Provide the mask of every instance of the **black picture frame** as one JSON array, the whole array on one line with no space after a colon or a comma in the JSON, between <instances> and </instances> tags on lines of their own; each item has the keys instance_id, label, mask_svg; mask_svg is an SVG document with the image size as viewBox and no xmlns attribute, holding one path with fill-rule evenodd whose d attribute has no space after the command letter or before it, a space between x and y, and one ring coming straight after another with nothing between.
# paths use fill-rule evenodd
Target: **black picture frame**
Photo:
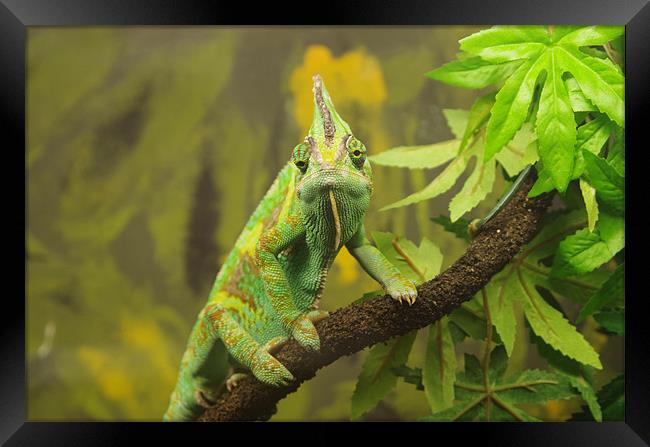
<instances>
[{"instance_id":1,"label":"black picture frame","mask_svg":"<svg viewBox=\"0 0 650 447\"><path fill-rule=\"evenodd\" d=\"M25 313L26 279L17 259L26 254L24 240L16 236L27 223L26 193L28 172L17 167L24 162L25 148L25 58L26 28L31 26L188 25L428 25L557 24L607 24L626 25L626 145L633 150L628 151L627 200L626 231L628 240L626 256L636 260L626 267L627 309L625 349L626 411L625 422L613 423L580 422L527 424L517 423L483 424L446 423L409 425L408 430L417 430L433 442L461 442L469 436L500 446L570 445L575 446L641 446L650 440L649 333L643 306L646 294L634 293L642 279L645 226L638 198L645 190L640 173L643 131L647 112L650 74L650 7L647 0L554 0L550 1L470 0L349 1L305 4L270 2L255 4L218 1L106 0L0 0L0 65L1 125L5 160L3 180L4 221L9 226L4 232L6 266L3 270L6 284L18 283L22 275L23 281L16 289L4 287L0 348L0 440L11 446L62 445L131 445L139 433L150 442L159 437L192 440L204 435L216 442L223 442L225 431L232 430L230 435L243 436L241 425L190 424L46 422L26 422ZM246 434L300 429L313 438L314 429L301 424L256 424ZM410 443L404 430L391 424L346 424L379 435L393 433ZM330 431L317 429L319 435Z\"/></svg>"}]
</instances>

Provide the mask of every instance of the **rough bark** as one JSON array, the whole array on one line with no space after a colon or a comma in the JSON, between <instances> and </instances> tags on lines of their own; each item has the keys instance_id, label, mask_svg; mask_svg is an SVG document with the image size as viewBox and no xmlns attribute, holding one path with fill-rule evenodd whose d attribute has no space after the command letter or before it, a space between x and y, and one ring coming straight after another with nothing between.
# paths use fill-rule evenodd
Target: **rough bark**
<instances>
[{"instance_id":1,"label":"rough bark","mask_svg":"<svg viewBox=\"0 0 650 447\"><path fill-rule=\"evenodd\" d=\"M418 287L418 300L411 306L400 304L388 296L380 297L341 308L316 324L321 342L321 350L315 353L307 352L294 341L289 342L274 356L293 373L297 380L290 387L274 388L263 384L252 377L243 378L234 390L221 396L214 407L207 409L200 421L268 420L275 412L277 402L298 389L301 383L312 378L318 370L345 355L349 355L372 345L429 325L452 311L471 298L487 284L493 275L499 272L537 232L539 220L544 214L553 197L549 194L530 199L526 196L534 180L534 176L530 176L506 207L484 226L472 241L463 256L433 280L424 283Z\"/></svg>"}]
</instances>

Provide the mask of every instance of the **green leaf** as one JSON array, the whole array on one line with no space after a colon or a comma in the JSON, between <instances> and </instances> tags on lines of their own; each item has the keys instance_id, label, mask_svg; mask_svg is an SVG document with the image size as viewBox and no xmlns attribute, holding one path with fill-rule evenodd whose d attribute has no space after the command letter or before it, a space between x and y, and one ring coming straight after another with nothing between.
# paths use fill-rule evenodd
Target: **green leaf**
<instances>
[{"instance_id":1,"label":"green leaf","mask_svg":"<svg viewBox=\"0 0 650 447\"><path fill-rule=\"evenodd\" d=\"M553 265L553 275L557 277L562 277L577 273L582 273L590 271L598 267L609 260L613 256L597 232L591 232L587 229L583 229L568 237L561 243Z\"/></svg>"},{"instance_id":2,"label":"green leaf","mask_svg":"<svg viewBox=\"0 0 650 447\"><path fill-rule=\"evenodd\" d=\"M565 47L557 47L557 58L562 67L573 75L585 96L602 112L606 114L620 126L624 126L624 98L622 86L624 81L623 75L612 64L600 59L588 56L578 51Z\"/></svg>"},{"instance_id":3,"label":"green leaf","mask_svg":"<svg viewBox=\"0 0 650 447\"><path fill-rule=\"evenodd\" d=\"M513 403L528 404L540 404L550 400L557 400L568 399L576 395L568 380L559 374L548 371L534 370L525 370L512 376L495 387L497 390L502 389L498 394ZM511 385L513 389L503 389Z\"/></svg>"},{"instance_id":4,"label":"green leaf","mask_svg":"<svg viewBox=\"0 0 650 447\"><path fill-rule=\"evenodd\" d=\"M538 169L538 178L529 192L527 197L535 197L544 193L552 191L554 189L554 185L553 181L547 171L543 169Z\"/></svg>"},{"instance_id":5,"label":"green leaf","mask_svg":"<svg viewBox=\"0 0 650 447\"><path fill-rule=\"evenodd\" d=\"M604 386L601 389L598 394L600 404L603 409L603 420L608 421L620 421L624 420L625 408L625 386L624 375L620 375Z\"/></svg>"},{"instance_id":6,"label":"green leaf","mask_svg":"<svg viewBox=\"0 0 650 447\"><path fill-rule=\"evenodd\" d=\"M462 88L479 89L503 81L516 69L520 62L515 61L496 64L482 60L480 57L473 57L466 59L453 61L446 64L437 69L431 71L426 74L429 78Z\"/></svg>"},{"instance_id":7,"label":"green leaf","mask_svg":"<svg viewBox=\"0 0 650 447\"><path fill-rule=\"evenodd\" d=\"M462 140L466 128L467 128L470 112L466 110L462 109L443 109L442 111L445 118L448 126L453 134L458 140Z\"/></svg>"},{"instance_id":8,"label":"green leaf","mask_svg":"<svg viewBox=\"0 0 650 447\"><path fill-rule=\"evenodd\" d=\"M422 382L422 372L421 368L411 368L406 365L395 368L392 370L396 376L401 377L407 383L415 385L417 390L424 391L424 386Z\"/></svg>"},{"instance_id":9,"label":"green leaf","mask_svg":"<svg viewBox=\"0 0 650 447\"><path fill-rule=\"evenodd\" d=\"M370 157L370 161L378 165L415 169L434 168L447 162L457 155L460 142L458 139L454 139L428 145L412 146L401 146L389 149L378 154Z\"/></svg>"},{"instance_id":10,"label":"green leaf","mask_svg":"<svg viewBox=\"0 0 650 447\"><path fill-rule=\"evenodd\" d=\"M546 66L548 56L543 56L532 61L528 61L521 65L506 82L496 96L496 100L491 112L491 116L487 125L486 161L490 159L504 147L514 136L516 132L520 129L528 114L528 110L533 98L535 83L540 73Z\"/></svg>"},{"instance_id":11,"label":"green leaf","mask_svg":"<svg viewBox=\"0 0 650 447\"><path fill-rule=\"evenodd\" d=\"M508 356L512 354L514 347L516 331L516 320L514 303L520 298L515 292L516 288L510 283L518 280L517 274L504 277L500 277L493 280L484 288L482 293L486 294L492 322L503 343Z\"/></svg>"},{"instance_id":12,"label":"green leaf","mask_svg":"<svg viewBox=\"0 0 650 447\"><path fill-rule=\"evenodd\" d=\"M444 215L442 215L435 217L431 218L432 221L437 223L443 227L446 231L452 233L457 237L467 242L470 242L470 237L468 231L468 227L471 222L467 219L460 218L456 221L452 222L450 218Z\"/></svg>"},{"instance_id":13,"label":"green leaf","mask_svg":"<svg viewBox=\"0 0 650 447\"><path fill-rule=\"evenodd\" d=\"M598 110L589 99L585 96L576 80L572 77L568 77L565 81L566 89L567 89L572 110L575 112L590 112Z\"/></svg>"},{"instance_id":14,"label":"green leaf","mask_svg":"<svg viewBox=\"0 0 650 447\"><path fill-rule=\"evenodd\" d=\"M620 421L624 420L624 406L625 401L624 386L624 375L620 375L607 384L603 386L597 394L597 404L602 410L602 420L607 421ZM572 415L571 421L581 420L589 420L584 406L582 411L584 412Z\"/></svg>"},{"instance_id":15,"label":"green leaf","mask_svg":"<svg viewBox=\"0 0 650 447\"><path fill-rule=\"evenodd\" d=\"M541 93L537 119L538 151L540 158L558 190L562 192L566 189L573 173L574 155L574 147L576 140L576 130L573 113L562 77L563 69L559 66L556 54L558 50L554 48L548 52L547 71L547 77Z\"/></svg>"},{"instance_id":16,"label":"green leaf","mask_svg":"<svg viewBox=\"0 0 650 447\"><path fill-rule=\"evenodd\" d=\"M422 374L422 380L425 390L426 397L432 412L440 411L451 406L454 399L454 389L456 361L454 345L448 325L449 319L444 317L429 327L427 347Z\"/></svg>"},{"instance_id":17,"label":"green leaf","mask_svg":"<svg viewBox=\"0 0 650 447\"><path fill-rule=\"evenodd\" d=\"M581 310L577 318L578 323L582 322L587 316L613 303L622 303L624 299L624 264L620 264L611 275L598 292L594 294Z\"/></svg>"},{"instance_id":18,"label":"green leaf","mask_svg":"<svg viewBox=\"0 0 650 447\"><path fill-rule=\"evenodd\" d=\"M397 267L400 272L418 284L433 278L439 273L442 263L442 255L439 248L435 244L425 237L422 240L419 247L409 240L405 238L401 238L389 232L382 232L376 231L371 233L377 247L388 260Z\"/></svg>"},{"instance_id":19,"label":"green leaf","mask_svg":"<svg viewBox=\"0 0 650 447\"><path fill-rule=\"evenodd\" d=\"M515 135L510 143L506 144L503 151L498 152L495 156L496 160L502 165L510 177L514 177L528 165L535 163L538 159L537 148L537 139L532 124L528 123L524 123L519 131Z\"/></svg>"},{"instance_id":20,"label":"green leaf","mask_svg":"<svg viewBox=\"0 0 650 447\"><path fill-rule=\"evenodd\" d=\"M577 179L585 172L585 164L582 152L583 149L595 154L599 154L603 146L609 137L612 127L612 122L604 115L600 115L595 119L579 127L577 131L576 148L575 154L576 158L572 179Z\"/></svg>"},{"instance_id":21,"label":"green leaf","mask_svg":"<svg viewBox=\"0 0 650 447\"><path fill-rule=\"evenodd\" d=\"M590 272L608 261L624 247L624 219L601 213L597 226L593 232L585 228L566 238L560 244L553 263L552 276L560 278L576 274Z\"/></svg>"},{"instance_id":22,"label":"green leaf","mask_svg":"<svg viewBox=\"0 0 650 447\"><path fill-rule=\"evenodd\" d=\"M496 382L500 380L504 375L508 365L508 356L505 349L503 345L498 345L490 352L489 371L489 378L491 382Z\"/></svg>"},{"instance_id":23,"label":"green leaf","mask_svg":"<svg viewBox=\"0 0 650 447\"><path fill-rule=\"evenodd\" d=\"M594 319L605 329L610 332L616 335L625 335L625 314L623 310L615 310L611 311L602 311L594 315Z\"/></svg>"},{"instance_id":24,"label":"green leaf","mask_svg":"<svg viewBox=\"0 0 650 447\"><path fill-rule=\"evenodd\" d=\"M477 340L485 339L486 335L486 322L482 315L477 315L474 311L469 309L466 307L459 307L450 314L450 321L454 323L460 330L464 332L467 336Z\"/></svg>"},{"instance_id":25,"label":"green leaf","mask_svg":"<svg viewBox=\"0 0 650 447\"><path fill-rule=\"evenodd\" d=\"M471 137L476 136L479 130L487 120L489 118L491 109L495 101L495 92L491 92L476 99L470 110L467 121L467 125L463 133L460 149L462 152L466 147Z\"/></svg>"},{"instance_id":26,"label":"green leaf","mask_svg":"<svg viewBox=\"0 0 650 447\"><path fill-rule=\"evenodd\" d=\"M397 382L397 377L391 369L405 364L415 339L416 330L406 335L392 339L387 342L375 345L371 350L362 367L361 373L352 396L351 418L357 419L370 410L392 390Z\"/></svg>"},{"instance_id":27,"label":"green leaf","mask_svg":"<svg viewBox=\"0 0 650 447\"><path fill-rule=\"evenodd\" d=\"M444 193L452 187L465 170L469 160L476 150L482 149L482 145L478 142L472 151L468 151L460 154L448 164L442 172L428 185L423 189L389 205L383 207L379 211L385 211L391 209L400 207L430 199Z\"/></svg>"},{"instance_id":28,"label":"green leaf","mask_svg":"<svg viewBox=\"0 0 650 447\"><path fill-rule=\"evenodd\" d=\"M624 142L625 138L623 129L617 127L615 131L615 136L613 144L609 150L606 158L609 165L615 169L617 173L624 177L625 175L625 163Z\"/></svg>"},{"instance_id":29,"label":"green leaf","mask_svg":"<svg viewBox=\"0 0 650 447\"><path fill-rule=\"evenodd\" d=\"M602 410L598 402L596 393L592 386L582 377L576 376L569 376L569 380L571 384L580 394L583 399L587 404L588 408L596 421L601 422L602 420Z\"/></svg>"},{"instance_id":30,"label":"green leaf","mask_svg":"<svg viewBox=\"0 0 650 447\"><path fill-rule=\"evenodd\" d=\"M461 50L495 61L507 60L511 60L517 57L530 57L525 55L533 54L541 49L540 47L545 43L550 43L550 38L546 28L541 26L519 26L515 27L507 26L496 26L489 29L481 31L464 38L459 41ZM520 50L516 49L517 45L524 44ZM533 46L525 46L529 43L533 43Z\"/></svg>"},{"instance_id":31,"label":"green leaf","mask_svg":"<svg viewBox=\"0 0 650 447\"><path fill-rule=\"evenodd\" d=\"M517 284L519 293L523 299L525 316L533 331L547 343L567 356L584 364L600 369L602 366L598 354L577 330L574 326L569 323L560 312L548 304L536 289L530 277L525 276L522 272L518 271L519 280Z\"/></svg>"},{"instance_id":32,"label":"green leaf","mask_svg":"<svg viewBox=\"0 0 650 447\"><path fill-rule=\"evenodd\" d=\"M589 26L579 28L574 31L567 34L558 41L558 44L578 47L582 46L603 45L624 34L624 26Z\"/></svg>"},{"instance_id":33,"label":"green leaf","mask_svg":"<svg viewBox=\"0 0 650 447\"><path fill-rule=\"evenodd\" d=\"M606 213L602 213L597 226L600 235L603 242L605 243L612 254L612 257L620 251L625 245L625 233L624 229L625 223L623 217L613 216Z\"/></svg>"},{"instance_id":34,"label":"green leaf","mask_svg":"<svg viewBox=\"0 0 650 447\"><path fill-rule=\"evenodd\" d=\"M588 151L583 151L583 156L585 161L586 175L589 182L596 190L596 194L600 202L610 210L617 214L624 214L625 188L625 182L623 177L604 159L595 155Z\"/></svg>"},{"instance_id":35,"label":"green leaf","mask_svg":"<svg viewBox=\"0 0 650 447\"><path fill-rule=\"evenodd\" d=\"M492 190L495 178L495 164L494 160L483 163L483 154L479 153L477 157L476 163L473 171L461 190L450 202L449 207L451 220L456 221L466 213L478 205Z\"/></svg>"},{"instance_id":36,"label":"green leaf","mask_svg":"<svg viewBox=\"0 0 650 447\"><path fill-rule=\"evenodd\" d=\"M537 346L538 353L547 360L548 364L560 374L566 377L574 389L578 391L585 402L586 402L591 413L597 421L602 421L602 412L596 394L585 366L563 355L546 343L539 337L531 332L530 337L532 343Z\"/></svg>"},{"instance_id":37,"label":"green leaf","mask_svg":"<svg viewBox=\"0 0 650 447\"><path fill-rule=\"evenodd\" d=\"M588 225L589 231L593 231L595 227L598 217L599 210L598 209L598 204L596 200L596 190L585 181L580 178L579 184L582 195L587 213L588 219Z\"/></svg>"}]
</instances>

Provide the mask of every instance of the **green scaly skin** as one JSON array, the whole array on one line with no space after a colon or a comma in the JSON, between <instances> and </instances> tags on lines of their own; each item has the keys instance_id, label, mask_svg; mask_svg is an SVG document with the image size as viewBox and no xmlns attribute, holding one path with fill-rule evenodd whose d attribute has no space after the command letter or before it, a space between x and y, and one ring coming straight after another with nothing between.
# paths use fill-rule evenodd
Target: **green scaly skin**
<instances>
[{"instance_id":1,"label":"green scaly skin","mask_svg":"<svg viewBox=\"0 0 650 447\"><path fill-rule=\"evenodd\" d=\"M308 350L320 350L320 340L313 323L328 313L316 309L328 271L343 244L370 276L380 283L394 299L412 304L418 295L414 283L400 273L367 239L363 222L372 192L372 174L364 145L353 136L348 124L338 115L320 76L313 77L314 115L308 137L294 148L292 159L281 171L249 220L217 276L207 303L198 315L181 362L179 376L163 420L196 420L223 390L225 381L230 388L240 374L227 381L232 366L248 369L259 380L272 386L284 386L295 378L271 353L291 337Z\"/></svg>"}]
</instances>

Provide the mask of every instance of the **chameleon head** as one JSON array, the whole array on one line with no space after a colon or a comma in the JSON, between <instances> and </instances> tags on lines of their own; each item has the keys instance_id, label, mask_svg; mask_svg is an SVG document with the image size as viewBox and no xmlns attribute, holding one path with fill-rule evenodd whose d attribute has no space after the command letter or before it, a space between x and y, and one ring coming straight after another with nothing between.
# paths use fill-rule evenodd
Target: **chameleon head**
<instances>
[{"instance_id":1,"label":"chameleon head","mask_svg":"<svg viewBox=\"0 0 650 447\"><path fill-rule=\"evenodd\" d=\"M311 204L314 208L314 212L318 212L319 205L325 197L335 201L341 206L352 201L366 210L372 191L372 175L364 144L353 135L348 124L342 119L335 109L328 92L320 76L316 74L313 78L314 112L311 127L304 141L295 147L292 156L292 161L298 171L296 194L308 212Z\"/></svg>"}]
</instances>

